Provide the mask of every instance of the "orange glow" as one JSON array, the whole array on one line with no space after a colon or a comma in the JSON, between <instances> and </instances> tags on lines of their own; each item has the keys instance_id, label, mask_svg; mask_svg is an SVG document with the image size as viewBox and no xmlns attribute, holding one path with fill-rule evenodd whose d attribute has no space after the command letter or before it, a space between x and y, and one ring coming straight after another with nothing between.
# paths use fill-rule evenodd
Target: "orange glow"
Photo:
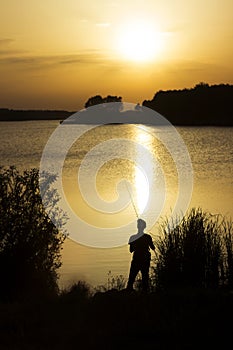
<instances>
[{"instance_id":1,"label":"orange glow","mask_svg":"<svg viewBox=\"0 0 233 350\"><path fill-rule=\"evenodd\" d=\"M81 109L89 97L98 94L105 95L109 94L122 96L124 101L135 103L151 98L159 90L190 88L201 81L211 84L233 83L233 50L232 41L233 23L232 19L233 1L223 0L221 6L208 0L204 4L201 0L156 2L152 0L139 1L127 0L110 1L100 0L96 3L90 0L84 2L73 0L52 0L44 4L40 1L16 0L7 1L3 0L1 4L0 23L1 28L0 45L0 107L17 108L66 109L72 111Z\"/></svg>"},{"instance_id":2,"label":"orange glow","mask_svg":"<svg viewBox=\"0 0 233 350\"><path fill-rule=\"evenodd\" d=\"M126 59L132 61L136 61L145 62L155 60L156 56L160 54L162 49L162 35L158 31L157 33L153 24L148 22L149 21L135 20L134 21L130 21L121 27L119 34L119 42L118 44L120 53L123 59Z\"/></svg>"}]
</instances>

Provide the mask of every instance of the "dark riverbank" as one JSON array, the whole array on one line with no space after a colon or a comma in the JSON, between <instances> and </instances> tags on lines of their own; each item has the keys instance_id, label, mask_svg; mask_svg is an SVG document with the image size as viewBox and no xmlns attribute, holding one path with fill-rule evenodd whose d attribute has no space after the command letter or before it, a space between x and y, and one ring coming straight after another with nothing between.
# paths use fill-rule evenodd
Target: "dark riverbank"
<instances>
[{"instance_id":1,"label":"dark riverbank","mask_svg":"<svg viewBox=\"0 0 233 350\"><path fill-rule=\"evenodd\" d=\"M39 350L60 349L129 349L135 348L149 349L186 349L226 347L231 341L233 301L233 294L217 291L195 290L188 289L144 295L136 292L130 294L125 291L110 290L104 293L97 293L91 296L80 292L72 294L66 293L56 299L44 301L38 300L33 302L6 304L0 304L0 346L2 350L9 349Z\"/></svg>"},{"instance_id":2,"label":"dark riverbank","mask_svg":"<svg viewBox=\"0 0 233 350\"><path fill-rule=\"evenodd\" d=\"M20 121L41 120L63 120L67 118L75 112L64 111L60 110L16 110L4 108L0 109L0 121Z\"/></svg>"}]
</instances>

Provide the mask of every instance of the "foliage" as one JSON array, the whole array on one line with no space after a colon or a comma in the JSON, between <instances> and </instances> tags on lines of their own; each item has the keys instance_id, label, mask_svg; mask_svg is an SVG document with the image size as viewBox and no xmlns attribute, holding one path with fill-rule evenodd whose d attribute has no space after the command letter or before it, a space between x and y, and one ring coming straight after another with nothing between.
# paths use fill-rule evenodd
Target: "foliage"
<instances>
[{"instance_id":1,"label":"foliage","mask_svg":"<svg viewBox=\"0 0 233 350\"><path fill-rule=\"evenodd\" d=\"M126 283L126 281L123 275L112 276L111 271L109 271L108 275L108 279L107 283L108 287L108 291L110 289L115 289L120 290L124 288Z\"/></svg>"},{"instance_id":2,"label":"foliage","mask_svg":"<svg viewBox=\"0 0 233 350\"><path fill-rule=\"evenodd\" d=\"M188 215L176 226L175 222L169 224L166 218L161 226L161 232L159 237L155 243L156 247L156 256L154 270L154 277L157 290L159 289L191 287L198 288L216 288L222 286L232 287L232 271L233 261L232 257L233 247L233 239L232 224L219 216L214 216L204 212L200 208L196 209L192 209Z\"/></svg>"},{"instance_id":3,"label":"foliage","mask_svg":"<svg viewBox=\"0 0 233 350\"><path fill-rule=\"evenodd\" d=\"M229 287L227 288L233 289L233 236L232 229L233 225L232 221L225 221L224 220L222 229L223 231L223 244L224 264L224 276L225 284Z\"/></svg>"},{"instance_id":4,"label":"foliage","mask_svg":"<svg viewBox=\"0 0 233 350\"><path fill-rule=\"evenodd\" d=\"M80 302L82 303L89 300L92 294L91 288L89 284L88 284L84 281L78 281L70 286L70 287L62 291L60 295L60 298L65 301L72 302Z\"/></svg>"},{"instance_id":5,"label":"foliage","mask_svg":"<svg viewBox=\"0 0 233 350\"><path fill-rule=\"evenodd\" d=\"M95 288L95 291L98 292L105 292L114 289L119 291L125 288L126 283L126 279L123 275L119 275L113 276L111 271L109 271L108 274L107 279L107 283L104 285L100 285Z\"/></svg>"},{"instance_id":6,"label":"foliage","mask_svg":"<svg viewBox=\"0 0 233 350\"><path fill-rule=\"evenodd\" d=\"M85 104L85 108L87 108L96 105L105 103L116 102L122 102L122 97L114 96L109 95L105 97L103 97L100 95L95 95L97 96L90 97L86 103Z\"/></svg>"},{"instance_id":7,"label":"foliage","mask_svg":"<svg viewBox=\"0 0 233 350\"><path fill-rule=\"evenodd\" d=\"M9 299L54 293L57 291L57 269L61 266L60 251L65 235L59 231L66 219L65 215L57 209L57 203L59 199L55 191L51 187L56 177L49 174L43 174L41 179L43 187L47 194L47 201L51 202L51 209L57 219L57 229L46 213L43 206L39 186L39 171L36 169L27 170L21 173L14 167L8 168L0 168L0 266L1 284L0 297Z\"/></svg>"}]
</instances>

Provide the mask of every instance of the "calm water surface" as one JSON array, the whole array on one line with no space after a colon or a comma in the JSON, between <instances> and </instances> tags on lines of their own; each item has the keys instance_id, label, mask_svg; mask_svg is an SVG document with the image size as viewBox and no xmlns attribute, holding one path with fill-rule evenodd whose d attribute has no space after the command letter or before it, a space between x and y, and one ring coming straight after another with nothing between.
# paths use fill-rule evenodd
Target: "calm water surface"
<instances>
[{"instance_id":1,"label":"calm water surface","mask_svg":"<svg viewBox=\"0 0 233 350\"><path fill-rule=\"evenodd\" d=\"M233 128L203 127L178 127L177 130L183 138L189 152L193 167L194 185L189 208L199 206L214 214L220 213L232 218L233 200ZM82 200L80 193L76 190L77 184L77 171L85 155L95 146L109 139L124 137L146 147L150 152L160 163L165 175L167 192L166 200L161 212L162 216L167 214L174 205L178 188L176 167L165 147L153 136L160 132L168 132L164 129L159 130L154 127L137 128L133 125L125 125L113 126L109 125L93 130L72 145L66 159L63 174L64 191L74 211L84 219L93 224L97 219L100 225L112 226L119 220L125 221L134 219L135 215L132 205L120 216L101 216L97 218ZM63 265L60 271L60 283L62 287L79 279L84 279L93 285L106 284L109 270L114 275L122 275L127 277L129 265L131 257L126 244L122 247L105 249L90 248L67 239L64 245L63 254ZM60 123L56 121L32 121L28 122L1 122L0 134L1 138L0 147L1 166L15 165L20 169L39 167L41 156L47 141L54 130ZM117 196L116 183L122 178L123 172L126 179L135 185L134 201L138 211L142 210L144 198L147 194L140 174L135 169L135 164L131 160L141 152L129 148L126 159L116 159L106 162L101 168L96 179L99 194L107 201L115 200ZM114 146L110 146L105 153L99 153L98 157L105 159L110 154L114 152ZM86 166L87 174L93 168L96 159L93 158ZM174 146L174 151L182 161L183 156L179 149ZM156 176L156 169L151 168L151 175ZM156 228L151 228L151 233L156 234ZM87 190L91 193L92 189L87 186Z\"/></svg>"}]
</instances>

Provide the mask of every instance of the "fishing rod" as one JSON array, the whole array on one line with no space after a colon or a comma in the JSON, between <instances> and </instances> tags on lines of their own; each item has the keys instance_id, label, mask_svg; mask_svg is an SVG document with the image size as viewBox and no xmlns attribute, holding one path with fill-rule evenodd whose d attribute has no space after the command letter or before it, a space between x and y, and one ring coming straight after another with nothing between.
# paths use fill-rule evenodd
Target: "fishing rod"
<instances>
[{"instance_id":1,"label":"fishing rod","mask_svg":"<svg viewBox=\"0 0 233 350\"><path fill-rule=\"evenodd\" d=\"M139 217L136 206L134 202L133 198L128 186L127 181L128 180L125 180L124 176L121 170L122 178L123 176L125 186L129 195L132 206L136 215L137 219L139 219Z\"/></svg>"},{"instance_id":2,"label":"fishing rod","mask_svg":"<svg viewBox=\"0 0 233 350\"><path fill-rule=\"evenodd\" d=\"M132 206L136 215L137 219L139 219L139 216L137 211L136 206L134 202L133 198L127 184L127 182L128 181L124 180L125 185L131 201Z\"/></svg>"},{"instance_id":3,"label":"fishing rod","mask_svg":"<svg viewBox=\"0 0 233 350\"><path fill-rule=\"evenodd\" d=\"M134 210L135 214L138 220L139 219L140 219L139 215L138 214L137 209L135 204L131 193L128 186L127 181L128 180L125 180L124 176L121 170L121 174L124 180L125 186L129 195L132 206ZM152 232L148 231L154 239L157 235L153 234Z\"/></svg>"}]
</instances>

